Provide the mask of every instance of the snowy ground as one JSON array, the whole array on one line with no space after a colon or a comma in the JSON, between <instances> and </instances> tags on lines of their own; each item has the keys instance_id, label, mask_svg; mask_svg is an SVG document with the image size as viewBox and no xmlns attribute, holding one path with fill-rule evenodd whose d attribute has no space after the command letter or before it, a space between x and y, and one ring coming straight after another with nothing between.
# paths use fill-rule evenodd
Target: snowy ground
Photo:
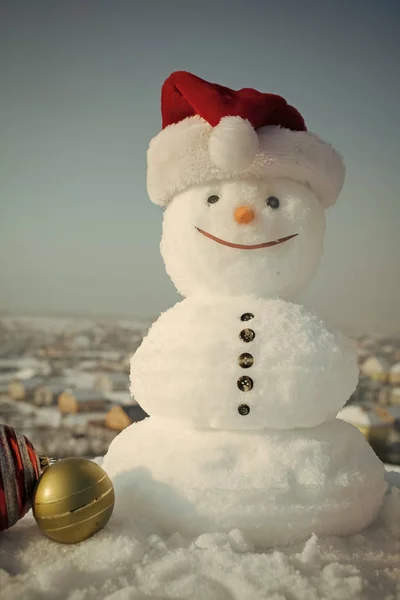
<instances>
[{"instance_id":1,"label":"snowy ground","mask_svg":"<svg viewBox=\"0 0 400 600\"><path fill-rule=\"evenodd\" d=\"M42 537L30 513L11 530L0 534L0 600L137 600L141 599L240 600L398 600L400 595L400 470L390 466L387 478L391 487L376 523L367 530L352 537L319 539L314 536L301 544L265 551L253 548L238 530L228 534L207 534L194 539L183 538L178 533L168 537L160 535L150 523L137 521L134 510L122 520L112 519L106 529L87 541L75 546L59 545Z\"/></svg>"}]
</instances>

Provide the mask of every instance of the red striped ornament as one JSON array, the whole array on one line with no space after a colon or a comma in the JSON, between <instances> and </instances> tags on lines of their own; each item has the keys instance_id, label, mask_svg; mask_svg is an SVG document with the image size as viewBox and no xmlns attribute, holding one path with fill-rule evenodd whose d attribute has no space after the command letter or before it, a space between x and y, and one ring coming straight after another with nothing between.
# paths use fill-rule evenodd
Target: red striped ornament
<instances>
[{"instance_id":1,"label":"red striped ornament","mask_svg":"<svg viewBox=\"0 0 400 600\"><path fill-rule=\"evenodd\" d=\"M36 484L42 472L42 462L32 444L25 436L8 426L0 424L0 531L11 527L28 512L31 507L32 496Z\"/></svg>"}]
</instances>

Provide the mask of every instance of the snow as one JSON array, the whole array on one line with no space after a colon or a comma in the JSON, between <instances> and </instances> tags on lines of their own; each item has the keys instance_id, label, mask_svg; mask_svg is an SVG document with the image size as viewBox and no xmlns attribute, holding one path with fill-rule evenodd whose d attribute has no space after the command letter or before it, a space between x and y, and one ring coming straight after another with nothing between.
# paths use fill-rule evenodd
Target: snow
<instances>
[{"instance_id":1,"label":"snow","mask_svg":"<svg viewBox=\"0 0 400 600\"><path fill-rule=\"evenodd\" d=\"M215 600L395 600L400 597L400 490L395 487L389 491L375 523L363 532L346 538L310 536L299 544L269 549L255 548L237 527L228 533L211 533L190 537L176 532L171 535L162 534L154 524L138 516L137 507L132 505L125 515L114 514L106 528L92 538L75 546L63 546L46 539L37 528L30 513L12 529L0 534L0 600L165 600L170 599ZM386 475L393 485L400 486L400 473L391 472Z\"/></svg>"},{"instance_id":2,"label":"snow","mask_svg":"<svg viewBox=\"0 0 400 600\"><path fill-rule=\"evenodd\" d=\"M90 421L104 421L107 410L103 411L93 411L81 413L71 414L67 414L63 416L62 422L64 426L70 428L74 431L78 433L85 433L86 431L87 423Z\"/></svg>"},{"instance_id":3,"label":"snow","mask_svg":"<svg viewBox=\"0 0 400 600\"><path fill-rule=\"evenodd\" d=\"M116 512L126 512L132 504L137 505L136 514L153 522L170 534L177 530L186 535L197 535L239 528L255 545L274 546L302 539L313 533L324 535L347 535L361 530L374 519L386 490L383 466L361 433L353 426L336 419L317 427L292 430L238 431L208 430L196 431L173 419L152 418L133 424L120 433L111 443L102 465L113 480L117 496Z\"/></svg>"},{"instance_id":4,"label":"snow","mask_svg":"<svg viewBox=\"0 0 400 600\"><path fill-rule=\"evenodd\" d=\"M163 215L163 229L161 249L167 272L182 296L207 293L229 296L245 293L254 293L262 297L278 296L287 300L294 300L306 288L316 272L322 253L325 228L325 215L323 207L310 188L290 179L274 179L255 181L237 179L237 181L213 182L203 185L193 186L175 197L168 205ZM250 250L232 248L205 237L196 228L200 229L226 242L245 245L255 245L279 240L285 237L298 234L295 238L278 245ZM254 213L254 220L244 225L236 222L234 216L237 206L250 206ZM269 196L278 197L280 204L279 208L273 209L266 204ZM206 202L210 195L219 195L219 201L211 205Z\"/></svg>"},{"instance_id":5,"label":"snow","mask_svg":"<svg viewBox=\"0 0 400 600\"><path fill-rule=\"evenodd\" d=\"M62 415L59 410L55 407L40 407L35 410L35 425L38 427L42 426L56 428L61 426L62 422Z\"/></svg>"},{"instance_id":6,"label":"snow","mask_svg":"<svg viewBox=\"0 0 400 600\"><path fill-rule=\"evenodd\" d=\"M38 360L32 357L15 357L17 358L0 359L0 382L8 382L15 378L18 379L29 379L37 375L48 375L50 371L50 368L47 362Z\"/></svg>"},{"instance_id":7,"label":"snow","mask_svg":"<svg viewBox=\"0 0 400 600\"><path fill-rule=\"evenodd\" d=\"M322 254L325 225L324 207L310 188L291 179L248 180L243 173L236 180L193 186L175 197L164 212L161 250L167 271L181 295L191 296L168 311L155 323L131 362L131 392L151 418L130 426L114 439L105 458L98 460L112 478L116 494L115 512L107 527L96 536L76 546L62 546L43 537L30 514L0 537L0 600L98 600L174 599L207 600L367 600L400 598L400 474L386 471L358 429L335 417L356 387L358 376L356 356L348 341L302 307L292 303L313 279ZM30 327L53 333L76 332L80 358L118 358L113 351L98 352L84 349L83 330L97 327L92 321L7 318L8 327ZM67 375L78 386L92 387L94 375L82 372ZM250 207L254 218L244 226L234 216L238 206ZM244 340L239 333L246 328L254 330L255 340ZM279 199L279 207L267 206L269 196ZM250 354L251 365L243 363L242 353ZM206 198L218 195L218 201L210 206ZM249 322L241 319L242 313L253 313ZM79 424L84 425L86 417L78 415Z\"/></svg>"},{"instance_id":8,"label":"snow","mask_svg":"<svg viewBox=\"0 0 400 600\"><path fill-rule=\"evenodd\" d=\"M208 296L187 298L163 314L152 327L131 360L131 392L139 404L150 415L172 417L190 422L194 428L245 429L311 427L333 418L345 404L357 386L358 378L357 356L354 348L341 334L328 330L322 321L302 306L278 299L263 299L250 294L230 298ZM251 377L254 385L250 391L244 393L238 386L238 379L244 376ZM250 353L255 361L250 368L242 368L238 358L244 353ZM249 327L255 334L254 340L247 343L241 339L240 332ZM244 403L250 407L250 413L245 416L240 415L237 408ZM241 314L250 313L255 317L248 321L241 321Z\"/></svg>"},{"instance_id":9,"label":"snow","mask_svg":"<svg viewBox=\"0 0 400 600\"><path fill-rule=\"evenodd\" d=\"M79 369L71 369L69 370L65 370L66 387L71 386L72 388L85 389L93 389L94 384L98 375L96 372L87 372L83 370Z\"/></svg>"},{"instance_id":10,"label":"snow","mask_svg":"<svg viewBox=\"0 0 400 600\"><path fill-rule=\"evenodd\" d=\"M375 411L371 410L369 406L364 406L354 404L352 405L348 405L343 408L343 410L338 413L338 417L348 423L360 426L376 426L385 425L385 423L379 415Z\"/></svg>"},{"instance_id":11,"label":"snow","mask_svg":"<svg viewBox=\"0 0 400 600\"><path fill-rule=\"evenodd\" d=\"M36 415L41 409L39 409L34 405L28 402L20 401L16 404L16 402L7 396L0 396L0 410L3 410L3 406L7 410L13 410L18 412L21 416L26 417L32 415Z\"/></svg>"},{"instance_id":12,"label":"snow","mask_svg":"<svg viewBox=\"0 0 400 600\"><path fill-rule=\"evenodd\" d=\"M128 404L136 405L138 404L130 395L129 391L111 391L104 394L107 399L116 404L125 405L130 405Z\"/></svg>"}]
</instances>

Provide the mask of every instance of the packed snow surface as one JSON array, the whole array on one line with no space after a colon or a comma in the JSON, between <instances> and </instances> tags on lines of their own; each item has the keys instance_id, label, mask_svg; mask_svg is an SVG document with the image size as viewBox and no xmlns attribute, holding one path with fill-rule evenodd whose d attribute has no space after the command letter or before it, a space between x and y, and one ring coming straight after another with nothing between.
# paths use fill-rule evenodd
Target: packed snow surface
<instances>
[{"instance_id":1,"label":"packed snow surface","mask_svg":"<svg viewBox=\"0 0 400 600\"><path fill-rule=\"evenodd\" d=\"M117 496L116 511L126 512L132 504L139 506L137 514L154 522L162 529L167 526L166 534L177 531L190 536L240 528L249 540L259 546L274 546L305 538L312 533L327 535L346 535L362 530L375 518L385 492L384 467L362 435L356 428L338 419L314 428L291 430L245 431L193 430L174 420L152 417L140 423L131 425L112 441L102 464L113 480Z\"/></svg>"},{"instance_id":2,"label":"packed snow surface","mask_svg":"<svg viewBox=\"0 0 400 600\"><path fill-rule=\"evenodd\" d=\"M210 296L186 298L160 316L131 360L131 390L133 396L146 412L152 416L174 417L189 422L194 428L245 429L312 427L335 417L356 388L358 380L358 369L355 349L343 335L327 328L321 319L302 306L278 299L262 299L252 295L233 297ZM251 378L253 386L248 392L239 388L239 378ZM250 406L250 413L243 417L237 410L242 402ZM250 359L250 366L245 369L243 361ZM242 315L251 315L250 320L241 320ZM249 338L242 332L250 332Z\"/></svg>"},{"instance_id":3,"label":"packed snow surface","mask_svg":"<svg viewBox=\"0 0 400 600\"><path fill-rule=\"evenodd\" d=\"M386 496L378 517L374 524L361 533L344 538L310 536L299 544L269 549L255 548L240 530L234 529L228 533L208 533L197 536L184 536L178 532L166 536L152 521L139 516L141 507L132 500L124 514L116 512L105 529L92 538L75 546L58 545L42 536L30 513L9 531L0 533L0 596L2 600L232 600L397 600L400 596L400 474L386 473L393 486Z\"/></svg>"}]
</instances>

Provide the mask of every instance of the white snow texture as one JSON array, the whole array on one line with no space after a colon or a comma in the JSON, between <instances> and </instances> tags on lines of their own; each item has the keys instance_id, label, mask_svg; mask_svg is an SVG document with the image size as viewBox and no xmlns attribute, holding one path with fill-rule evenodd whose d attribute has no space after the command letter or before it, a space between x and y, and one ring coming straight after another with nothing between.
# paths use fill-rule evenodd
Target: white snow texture
<instances>
[{"instance_id":1,"label":"white snow texture","mask_svg":"<svg viewBox=\"0 0 400 600\"><path fill-rule=\"evenodd\" d=\"M325 215L323 207L311 189L297 182L286 179L275 179L262 181L243 181L217 182L191 188L176 196L169 204L164 214L161 250L167 272L178 290L184 297L202 293L229 295L256 294L261 297L278 296L287 300L295 300L308 285L317 270L322 253L325 228ZM228 242L245 245L251 245L274 241L297 234L294 238L274 246L252 250L244 250L225 246L206 237L197 231L196 227ZM250 206L254 213L254 219L246 224L235 222L235 209L240 206ZM268 205L268 199L271 195L279 200L279 208L275 209ZM219 201L210 205L206 200L212 195L219 196Z\"/></svg>"},{"instance_id":2,"label":"white snow texture","mask_svg":"<svg viewBox=\"0 0 400 600\"><path fill-rule=\"evenodd\" d=\"M258 600L396 600L400 595L400 490L394 486L386 497L377 521L362 533L343 538L333 537L321 538L313 534L299 544L267 550L255 547L242 532L236 528L228 533L206 533L192 537L179 534L163 535L153 521L140 518L143 509L136 494L125 506L125 511L116 510L106 528L90 539L74 546L66 546L50 541L41 534L30 513L10 530L0 533L0 600ZM400 473L388 473L393 485L400 486ZM362 505L363 497L357 501Z\"/></svg>"},{"instance_id":3,"label":"white snow texture","mask_svg":"<svg viewBox=\"0 0 400 600\"><path fill-rule=\"evenodd\" d=\"M344 405L356 387L358 379L358 368L355 350L342 334L327 330L323 322L304 307L277 299L263 300L255 296L225 297L207 295L187 298L163 314L152 327L131 361L131 393L149 415L171 417L188 422L195 428L247 429L312 427L334 418ZM243 376L250 376L255 384L249 392L239 390L238 379ZM238 358L244 353L252 355L254 362L250 368L241 368ZM241 332L249 328L255 333L254 341L246 342L240 338ZM250 408L250 413L244 417L238 413L238 406L245 402ZM242 321L241 316L247 313L255 315L250 321Z\"/></svg>"},{"instance_id":4,"label":"white snow texture","mask_svg":"<svg viewBox=\"0 0 400 600\"><path fill-rule=\"evenodd\" d=\"M256 546L267 547L290 543L314 533L321 535L348 535L361 530L370 524L381 504L386 488L383 465L357 429L337 419L314 428L291 430L246 431L194 430L173 419L152 417L141 424L133 424L114 439L102 464L113 480L116 493L116 510L126 513L130 506L135 506L138 517L146 517L165 533L178 532L185 535L199 535L205 532L227 532L238 527Z\"/></svg>"}]
</instances>

